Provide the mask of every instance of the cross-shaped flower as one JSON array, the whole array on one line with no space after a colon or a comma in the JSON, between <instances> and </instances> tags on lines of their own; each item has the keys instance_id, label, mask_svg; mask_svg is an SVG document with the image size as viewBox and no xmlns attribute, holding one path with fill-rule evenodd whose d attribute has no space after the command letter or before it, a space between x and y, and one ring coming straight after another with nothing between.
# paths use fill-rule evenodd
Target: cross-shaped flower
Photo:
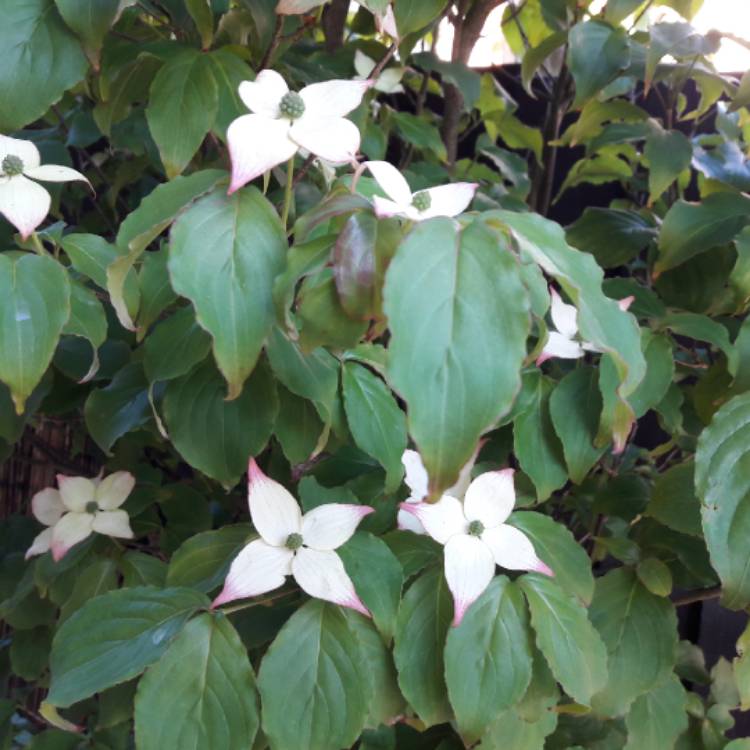
<instances>
[{"instance_id":1,"label":"cross-shaped flower","mask_svg":"<svg viewBox=\"0 0 750 750\"><path fill-rule=\"evenodd\" d=\"M35 494L31 502L33 515L43 524L48 527L37 536L26 553L26 558L44 553L51 549L53 558L57 562L75 545L87 538L93 532L118 538L133 538L133 532L130 526L127 512L119 509L131 492L135 483L133 475L125 471L118 471L102 479L57 475L58 489L47 488Z\"/></svg>"},{"instance_id":2,"label":"cross-shaped flower","mask_svg":"<svg viewBox=\"0 0 750 750\"><path fill-rule=\"evenodd\" d=\"M431 537L444 546L444 562L446 579L454 599L454 626L459 625L467 609L482 593L493 578L496 565L511 570L527 570L554 575L550 568L538 558L531 542L525 534L514 527L504 523L515 506L515 493L512 468L499 471L484 473L473 480L466 491L463 502L447 494L435 503L401 503L401 508L417 517Z\"/></svg>"},{"instance_id":3,"label":"cross-shaped flower","mask_svg":"<svg viewBox=\"0 0 750 750\"><path fill-rule=\"evenodd\" d=\"M439 216L453 217L463 212L469 206L479 184L462 182L435 187L413 193L403 175L396 168L386 161L368 161L364 164L369 170L382 190L389 196L390 200L377 196L372 197L376 216L381 217L402 216L416 222Z\"/></svg>"},{"instance_id":4,"label":"cross-shaped flower","mask_svg":"<svg viewBox=\"0 0 750 750\"><path fill-rule=\"evenodd\" d=\"M352 504L323 504L303 515L295 499L284 487L264 474L251 458L248 469L248 503L252 522L260 537L246 545L232 563L222 591L212 603L212 608L236 599L255 596L283 586L286 576L293 575L300 587L311 596L354 609L369 616L369 612L358 596L338 554L334 551L352 536L362 518L375 511L371 507Z\"/></svg>"},{"instance_id":5,"label":"cross-shaped flower","mask_svg":"<svg viewBox=\"0 0 750 750\"><path fill-rule=\"evenodd\" d=\"M407 449L402 455L402 464L405 470L405 482L410 491L410 495L405 502L414 504L422 501L429 495L429 478L419 453L415 450ZM444 493L459 499L463 498L471 480L471 472L477 457L481 444L477 448L469 461L461 470L457 482ZM420 534L426 534L424 527L416 516L400 508L397 517L398 528Z\"/></svg>"},{"instance_id":6,"label":"cross-shaped flower","mask_svg":"<svg viewBox=\"0 0 750 750\"><path fill-rule=\"evenodd\" d=\"M0 135L0 211L10 223L16 227L25 241L42 222L48 214L51 203L51 197L47 190L32 180L39 180L51 182L63 182L79 180L88 183L86 177L72 168L58 165L42 165L38 149L32 142Z\"/></svg>"},{"instance_id":7,"label":"cross-shaped flower","mask_svg":"<svg viewBox=\"0 0 750 750\"><path fill-rule=\"evenodd\" d=\"M373 84L374 89L383 93L390 94L401 93L405 90L400 82L405 70L403 67L391 67L383 70ZM356 80L369 80L371 74L376 66L376 62L358 49L355 51L354 64L357 75Z\"/></svg>"},{"instance_id":8,"label":"cross-shaped flower","mask_svg":"<svg viewBox=\"0 0 750 750\"><path fill-rule=\"evenodd\" d=\"M252 81L243 81L238 88L240 97L253 114L243 115L232 122L226 132L232 166L232 174L229 195L273 167L290 159L301 148L327 161L337 164L353 161L360 145L360 133L355 124L343 117L359 105L365 92L371 85L372 81L336 80L308 85L298 92L291 91L280 74L271 70L264 70Z\"/></svg>"},{"instance_id":9,"label":"cross-shaped flower","mask_svg":"<svg viewBox=\"0 0 750 750\"><path fill-rule=\"evenodd\" d=\"M582 357L586 351L601 352L599 348L592 343L580 339L577 321L577 310L575 306L563 302L560 296L555 289L550 288L551 300L550 313L555 330L550 330L546 341L541 352L536 361L538 366L548 359L555 357L573 359ZM622 311L626 311L635 298L630 296L618 301L618 305Z\"/></svg>"}]
</instances>

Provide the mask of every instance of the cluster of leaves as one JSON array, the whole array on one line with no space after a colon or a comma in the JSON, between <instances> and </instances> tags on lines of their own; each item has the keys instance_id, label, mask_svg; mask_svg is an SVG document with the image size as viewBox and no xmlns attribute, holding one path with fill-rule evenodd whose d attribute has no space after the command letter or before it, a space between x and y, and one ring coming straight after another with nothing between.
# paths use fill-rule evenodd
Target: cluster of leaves
<instances>
[{"instance_id":1,"label":"cluster of leaves","mask_svg":"<svg viewBox=\"0 0 750 750\"><path fill-rule=\"evenodd\" d=\"M81 185L53 188L54 222L25 242L5 222L0 227L0 451L8 459L17 440L59 420L99 465L134 473L138 485L125 504L135 536L133 542L92 535L55 564L49 554L26 561L23 556L40 527L27 515L7 518L0 528L0 617L9 627L0 662L8 697L0 702L0 747L174 750L187 747L239 749L431 748L645 750L743 750L748 742L727 740L736 707L750 707L750 660L744 635L733 664L722 658L708 671L699 648L679 639L675 605L716 593L732 611L750 606L750 323L750 165L750 79L718 75L707 58L721 42L721 34L699 35L688 22L701 0L662 0L686 20L637 25L652 0L611 0L594 15L583 0L528 0L505 7L503 31L522 59L521 82L548 110L542 128L530 127L514 99L491 76L467 68L467 47L496 1L395 0L397 41L381 34L389 3L285 0L5 0L0 31L0 131L36 142L45 160L76 167L93 183L95 198ZM283 167L228 197L226 127L245 111L237 86L271 65L297 88L319 80L353 77L355 51L403 67L403 95L384 96L374 88L350 117L360 129L364 156L398 163L414 191L456 179L480 183L470 214L415 223L376 218L370 200L378 189L374 180L297 157L291 205ZM376 509L339 553L373 619L303 595L295 586L219 611L207 610L233 558L252 535L240 482L251 455L298 496L305 511L324 503L362 503ZM401 457L411 439L427 467L433 500L454 482L483 439L475 473L513 465L522 512L510 517L556 576L499 574L455 629L438 546L425 536L395 529L397 502L405 498ZM551 282L576 307L579 336L596 350L582 358L534 364L547 339ZM575 148L578 158L557 189L560 196L584 184L616 186L616 200L587 210L565 229L546 217L555 199L554 163ZM443 17L463 40L448 63L428 51ZM447 103L442 116L427 106L439 96ZM471 154L457 153L481 129ZM616 302L633 295L629 313Z\"/></svg>"}]
</instances>

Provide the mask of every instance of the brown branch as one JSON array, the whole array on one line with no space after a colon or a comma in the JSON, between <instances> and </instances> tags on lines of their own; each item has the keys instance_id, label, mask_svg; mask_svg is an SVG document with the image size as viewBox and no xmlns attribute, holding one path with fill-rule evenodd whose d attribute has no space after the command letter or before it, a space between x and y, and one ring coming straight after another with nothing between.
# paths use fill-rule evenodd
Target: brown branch
<instances>
[{"instance_id":1,"label":"brown branch","mask_svg":"<svg viewBox=\"0 0 750 750\"><path fill-rule=\"evenodd\" d=\"M383 70L394 54L397 48L397 43L394 42L388 49L386 53L373 69L369 75L369 79L375 81L379 77Z\"/></svg>"},{"instance_id":2,"label":"brown branch","mask_svg":"<svg viewBox=\"0 0 750 750\"><path fill-rule=\"evenodd\" d=\"M325 41L326 52L332 54L342 47L344 39L344 34L349 5L349 0L332 0L325 8L322 15L322 25Z\"/></svg>"},{"instance_id":3,"label":"brown branch","mask_svg":"<svg viewBox=\"0 0 750 750\"><path fill-rule=\"evenodd\" d=\"M261 60L256 72L259 72L267 68L270 62L272 57L279 45L282 37L282 33L284 22L284 17L281 15L277 15L276 19L276 23L273 36Z\"/></svg>"},{"instance_id":4,"label":"brown branch","mask_svg":"<svg viewBox=\"0 0 750 750\"><path fill-rule=\"evenodd\" d=\"M675 607L685 606L690 604L718 598L721 596L722 590L720 586L717 586L709 588L688 592L680 596L676 597L672 600Z\"/></svg>"}]
</instances>

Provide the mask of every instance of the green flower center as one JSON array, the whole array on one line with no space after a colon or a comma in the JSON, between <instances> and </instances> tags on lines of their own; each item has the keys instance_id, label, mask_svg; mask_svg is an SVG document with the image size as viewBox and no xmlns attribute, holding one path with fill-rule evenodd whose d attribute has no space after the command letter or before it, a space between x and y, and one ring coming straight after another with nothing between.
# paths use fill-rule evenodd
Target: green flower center
<instances>
[{"instance_id":1,"label":"green flower center","mask_svg":"<svg viewBox=\"0 0 750 750\"><path fill-rule=\"evenodd\" d=\"M85 512L89 514L95 514L99 509L98 505L96 501L89 501L85 507Z\"/></svg>"},{"instance_id":2,"label":"green flower center","mask_svg":"<svg viewBox=\"0 0 750 750\"><path fill-rule=\"evenodd\" d=\"M303 542L303 536L297 533L291 533L288 537L284 545L289 549L294 551L298 549L302 546Z\"/></svg>"},{"instance_id":3,"label":"green flower center","mask_svg":"<svg viewBox=\"0 0 750 750\"><path fill-rule=\"evenodd\" d=\"M297 119L302 116L305 110L305 103L298 92L288 91L282 98L279 105L279 110L281 115L292 120Z\"/></svg>"},{"instance_id":4,"label":"green flower center","mask_svg":"<svg viewBox=\"0 0 750 750\"><path fill-rule=\"evenodd\" d=\"M425 211L431 207L431 197L427 191L417 192L413 197L412 202L412 206L421 212Z\"/></svg>"},{"instance_id":5,"label":"green flower center","mask_svg":"<svg viewBox=\"0 0 750 750\"><path fill-rule=\"evenodd\" d=\"M24 165L22 159L14 155L6 155L2 161L1 167L4 174L10 177L19 175L23 173Z\"/></svg>"},{"instance_id":6,"label":"green flower center","mask_svg":"<svg viewBox=\"0 0 750 750\"><path fill-rule=\"evenodd\" d=\"M469 525L468 530L468 534L474 536L479 537L484 532L485 528L482 522L478 520L473 520Z\"/></svg>"}]
</instances>

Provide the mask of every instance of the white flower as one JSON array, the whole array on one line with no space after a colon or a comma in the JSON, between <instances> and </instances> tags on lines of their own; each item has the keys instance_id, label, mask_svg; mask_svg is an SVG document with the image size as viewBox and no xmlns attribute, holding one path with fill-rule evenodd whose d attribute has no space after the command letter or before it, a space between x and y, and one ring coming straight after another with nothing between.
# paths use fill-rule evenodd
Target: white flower
<instances>
[{"instance_id":1,"label":"white flower","mask_svg":"<svg viewBox=\"0 0 750 750\"><path fill-rule=\"evenodd\" d=\"M48 527L37 536L26 553L26 558L44 553L51 549L54 561L59 561L70 548L87 538L93 532L119 538L134 538L126 510L117 510L128 497L135 484L133 475L125 471L118 471L102 479L57 475L58 489L47 488L35 494L32 500L32 511L37 520Z\"/></svg>"},{"instance_id":2,"label":"white flower","mask_svg":"<svg viewBox=\"0 0 750 750\"><path fill-rule=\"evenodd\" d=\"M377 14L375 15L376 27L380 33L384 33L396 40L400 40L392 4L388 4L385 12L382 16Z\"/></svg>"},{"instance_id":3,"label":"white flower","mask_svg":"<svg viewBox=\"0 0 750 750\"><path fill-rule=\"evenodd\" d=\"M410 187L401 173L389 163L384 161L368 161L364 163L384 192L389 196L391 201L375 195L373 199L375 212L378 217L403 216L414 221L420 221L438 216L452 217L461 213L468 207L478 187L477 183L456 183L432 188L412 194Z\"/></svg>"},{"instance_id":4,"label":"white flower","mask_svg":"<svg viewBox=\"0 0 750 750\"><path fill-rule=\"evenodd\" d=\"M295 499L283 486L266 476L251 458L248 469L248 503L252 522L260 538L249 543L233 561L222 591L214 601L212 607L237 599L255 596L283 586L286 575L293 575L300 587L311 596L354 609L369 616L368 610L359 598L338 554L334 551L351 537L362 518L375 511L372 507L350 504L326 504L316 507L303 516Z\"/></svg>"},{"instance_id":5,"label":"white flower","mask_svg":"<svg viewBox=\"0 0 750 750\"><path fill-rule=\"evenodd\" d=\"M374 82L374 88L378 91L388 94L402 93L404 89L400 82L405 70L403 67L393 67L384 69ZM368 80L377 63L358 49L355 51L354 66L357 73L356 80Z\"/></svg>"},{"instance_id":6,"label":"white flower","mask_svg":"<svg viewBox=\"0 0 750 750\"><path fill-rule=\"evenodd\" d=\"M86 177L75 170L65 166L53 165L40 165L40 155L36 146L31 142L0 135L0 211L10 223L16 227L24 240L31 235L48 214L51 203L51 198L47 190L32 180L39 180L53 182L64 182L78 180L88 183Z\"/></svg>"},{"instance_id":7,"label":"white flower","mask_svg":"<svg viewBox=\"0 0 750 750\"><path fill-rule=\"evenodd\" d=\"M411 493L405 502L414 504L422 501L429 495L429 478L420 455L417 451L408 449L403 453L401 461L405 469L405 482ZM444 493L462 500L471 481L471 472L482 444L480 443L470 459L461 470L457 482ZM405 510L399 509L397 517L398 528L420 534L427 533L418 518Z\"/></svg>"},{"instance_id":8,"label":"white flower","mask_svg":"<svg viewBox=\"0 0 750 750\"><path fill-rule=\"evenodd\" d=\"M572 359L582 357L585 351L602 352L599 348L592 343L581 340L578 335L577 310L575 306L564 303L555 289L551 288L551 318L555 330L550 330L542 351L536 360L537 366L553 357ZM618 301L621 310L626 311L635 298L630 296Z\"/></svg>"},{"instance_id":9,"label":"white flower","mask_svg":"<svg viewBox=\"0 0 750 750\"><path fill-rule=\"evenodd\" d=\"M473 480L466 491L463 503L451 495L444 495L436 504L420 503L402 503L401 508L417 517L431 537L445 546L445 576L454 599L454 626L459 624L469 606L480 596L494 576L496 565L512 570L530 570L553 576L551 569L537 557L532 544L526 535L514 527L504 523L515 506L515 494L512 468L500 471L484 473Z\"/></svg>"},{"instance_id":10,"label":"white flower","mask_svg":"<svg viewBox=\"0 0 750 750\"><path fill-rule=\"evenodd\" d=\"M232 176L229 190L230 194L273 167L288 160L301 148L329 162L339 164L353 161L360 145L360 133L355 124L343 117L359 105L372 81L355 81L335 80L306 86L299 93L290 91L281 75L271 70L264 70L252 81L243 81L238 88L240 97L253 114L243 115L232 122L226 132L232 165Z\"/></svg>"}]
</instances>

